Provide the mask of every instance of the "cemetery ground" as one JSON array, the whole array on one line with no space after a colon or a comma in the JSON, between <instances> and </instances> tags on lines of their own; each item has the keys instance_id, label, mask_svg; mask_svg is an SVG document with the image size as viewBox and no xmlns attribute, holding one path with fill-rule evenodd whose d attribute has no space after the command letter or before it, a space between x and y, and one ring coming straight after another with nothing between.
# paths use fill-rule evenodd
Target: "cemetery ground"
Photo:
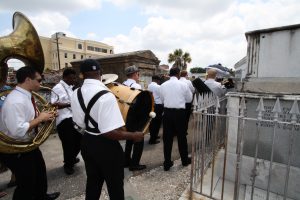
<instances>
[{"instance_id":1,"label":"cemetery ground","mask_svg":"<svg viewBox=\"0 0 300 200\"><path fill-rule=\"evenodd\" d=\"M172 200L179 199L182 194L189 184L190 178L190 165L187 167L182 167L178 150L177 139L174 137L173 146L172 159L175 160L174 166L169 171L165 172L163 169L163 143L161 138L159 144L151 145L148 144L149 138L149 133L145 136L143 156L142 154L141 164L146 164L147 166L146 170L131 172L127 167L124 171L125 175L124 181L125 199L128 200ZM79 153L80 162L75 167L75 173L72 175L66 175L63 170L63 160L61 144L57 134L52 134L45 143L40 146L42 152L47 166L48 186L48 193L59 191L61 194L58 200L81 200L85 199L85 194L86 175L83 161ZM0 200L7 200L12 199L12 195L15 187L11 188L5 188L10 179L10 171L0 174L0 188L5 190L8 194ZM100 200L109 199L107 193L105 183ZM188 136L189 149L191 149L192 134L190 133ZM125 147L125 141L121 141L121 145ZM162 128L159 135L162 136Z\"/></svg>"}]
</instances>

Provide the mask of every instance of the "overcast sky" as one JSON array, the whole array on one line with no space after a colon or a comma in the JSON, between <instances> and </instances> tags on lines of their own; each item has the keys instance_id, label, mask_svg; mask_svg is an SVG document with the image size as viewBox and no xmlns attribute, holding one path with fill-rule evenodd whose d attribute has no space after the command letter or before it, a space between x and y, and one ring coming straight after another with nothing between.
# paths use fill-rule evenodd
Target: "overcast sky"
<instances>
[{"instance_id":1,"label":"overcast sky","mask_svg":"<svg viewBox=\"0 0 300 200\"><path fill-rule=\"evenodd\" d=\"M0 9L0 31L1 37L12 32L12 16L15 11L20 11L28 17L36 29L39 35L49 37L56 32L65 32L67 36L98 41L114 46L116 53L149 49L161 60L161 64L167 64L168 54L177 48L190 53L193 61L188 67L205 67L211 64L220 63L232 69L233 65L246 55L246 49L247 45L244 33L249 31L300 23L300 0L294 0L58 0L1 0Z\"/></svg>"}]
</instances>

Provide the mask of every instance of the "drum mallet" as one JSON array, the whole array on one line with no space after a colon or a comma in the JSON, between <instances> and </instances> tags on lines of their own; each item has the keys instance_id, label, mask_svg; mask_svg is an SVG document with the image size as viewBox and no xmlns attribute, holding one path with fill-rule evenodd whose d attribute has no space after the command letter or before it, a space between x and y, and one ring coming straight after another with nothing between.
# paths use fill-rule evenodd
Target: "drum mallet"
<instances>
[{"instance_id":1,"label":"drum mallet","mask_svg":"<svg viewBox=\"0 0 300 200\"><path fill-rule=\"evenodd\" d=\"M149 113L149 118L142 132L144 135L147 134L145 133L149 126L152 119L156 117L156 113L152 111Z\"/></svg>"}]
</instances>

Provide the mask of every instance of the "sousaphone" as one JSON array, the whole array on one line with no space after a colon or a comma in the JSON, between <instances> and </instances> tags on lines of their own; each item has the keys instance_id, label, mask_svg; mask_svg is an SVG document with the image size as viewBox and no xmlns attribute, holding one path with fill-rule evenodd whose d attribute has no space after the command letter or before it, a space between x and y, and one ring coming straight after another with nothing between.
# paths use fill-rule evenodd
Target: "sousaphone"
<instances>
[{"instance_id":1,"label":"sousaphone","mask_svg":"<svg viewBox=\"0 0 300 200\"><path fill-rule=\"evenodd\" d=\"M26 16L19 12L15 12L13 16L13 32L7 36L1 37L0 40L0 61L1 67L11 58L19 59L26 65L33 66L38 72L42 74L44 67L44 56L41 44L37 33L35 29L31 23ZM0 132L0 152L7 153L14 153L25 152L30 151L36 148L40 145L47 139L51 132L53 128L54 124L54 120L49 122L45 122L42 127L39 127L39 130L35 137L32 141L26 142L18 141ZM43 97L36 93L32 93L40 106L40 110L46 110L51 111L56 109L50 105ZM6 81L7 74L3 73L4 70L0 70L0 82ZM0 93L0 97L7 95L10 91L5 91Z\"/></svg>"}]
</instances>

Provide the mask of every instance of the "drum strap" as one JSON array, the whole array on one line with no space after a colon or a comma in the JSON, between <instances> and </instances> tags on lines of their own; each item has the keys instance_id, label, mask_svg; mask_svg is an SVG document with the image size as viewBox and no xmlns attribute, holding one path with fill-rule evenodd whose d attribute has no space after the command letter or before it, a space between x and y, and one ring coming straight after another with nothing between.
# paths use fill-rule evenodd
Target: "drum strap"
<instances>
[{"instance_id":1,"label":"drum strap","mask_svg":"<svg viewBox=\"0 0 300 200\"><path fill-rule=\"evenodd\" d=\"M86 130L90 132L96 133L100 133L99 129L98 128L98 123L90 116L90 112L93 106L100 97L105 94L109 92L110 91L104 90L103 90L95 94L92 98L88 104L87 108L84 103L82 94L81 89L80 87L77 92L78 99L82 109L83 110L85 114L85 118ZM89 120L94 127L94 128L89 127L88 125Z\"/></svg>"}]
</instances>

